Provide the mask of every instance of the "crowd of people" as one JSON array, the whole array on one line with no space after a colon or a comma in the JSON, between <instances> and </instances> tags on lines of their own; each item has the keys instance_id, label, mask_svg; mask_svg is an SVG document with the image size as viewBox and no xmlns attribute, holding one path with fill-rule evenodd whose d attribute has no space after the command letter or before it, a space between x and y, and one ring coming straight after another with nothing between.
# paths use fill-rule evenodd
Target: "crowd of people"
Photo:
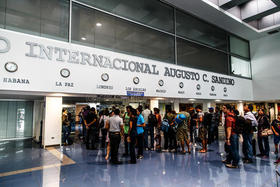
<instances>
[{"instance_id":1,"label":"crowd of people","mask_svg":"<svg viewBox=\"0 0 280 187\"><path fill-rule=\"evenodd\" d=\"M180 113L167 109L166 114L161 116L159 108L154 108L152 112L147 104L144 108L140 105L137 109L127 105L125 112L121 112L120 109L113 107L110 111L106 108L98 113L95 109L88 106L82 109L80 116L83 127L83 138L87 149L96 149L100 134L100 147L106 149L106 160L110 160L112 164L119 164L121 163L118 157L121 140L124 142L124 151L123 156L130 156L130 162L134 164L140 159L144 158L144 151L150 151L173 152L184 154L190 154L192 150L192 146L200 146L199 154L206 153L208 145L218 140L218 127L223 123L225 131L225 145L226 159L221 161L229 168L238 168L240 160L239 149L240 142L242 141L243 163L248 164L253 163L254 156L258 156L264 158L268 158L270 153L269 140L270 135L274 134L275 152L278 155L278 146L280 139L280 116L270 124L269 119L266 115L264 109L259 109L257 116L252 113L253 108L252 105L244 105L244 116L239 115L239 111L227 103L222 109L210 107L207 112L203 113L200 104L193 108L187 109L183 106ZM253 134L257 132L257 140L260 154L256 155L254 149ZM280 162L280 159L275 162Z\"/></svg>"}]
</instances>

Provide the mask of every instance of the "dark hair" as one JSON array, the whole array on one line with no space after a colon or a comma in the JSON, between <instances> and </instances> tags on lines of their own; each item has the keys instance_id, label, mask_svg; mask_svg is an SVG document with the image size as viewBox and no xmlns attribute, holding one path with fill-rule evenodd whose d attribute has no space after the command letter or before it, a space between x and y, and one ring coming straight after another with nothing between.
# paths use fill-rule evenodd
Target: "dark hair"
<instances>
[{"instance_id":1,"label":"dark hair","mask_svg":"<svg viewBox=\"0 0 280 187\"><path fill-rule=\"evenodd\" d=\"M232 109L231 105L229 104L225 104L227 105L223 105L227 108L226 109L231 111Z\"/></svg>"},{"instance_id":2,"label":"dark hair","mask_svg":"<svg viewBox=\"0 0 280 187\"><path fill-rule=\"evenodd\" d=\"M104 115L109 116L109 112L108 108L105 108L104 113Z\"/></svg>"},{"instance_id":3,"label":"dark hair","mask_svg":"<svg viewBox=\"0 0 280 187\"><path fill-rule=\"evenodd\" d=\"M202 106L201 105L197 105L195 108L195 109L199 109L202 110Z\"/></svg>"},{"instance_id":4,"label":"dark hair","mask_svg":"<svg viewBox=\"0 0 280 187\"><path fill-rule=\"evenodd\" d=\"M250 111L253 111L253 106L254 105L250 104L249 103L248 108Z\"/></svg>"},{"instance_id":5,"label":"dark hair","mask_svg":"<svg viewBox=\"0 0 280 187\"><path fill-rule=\"evenodd\" d=\"M149 105L147 103L145 106L145 109L149 109Z\"/></svg>"},{"instance_id":6,"label":"dark hair","mask_svg":"<svg viewBox=\"0 0 280 187\"><path fill-rule=\"evenodd\" d=\"M139 107L136 109L141 113L142 113L142 109L143 108Z\"/></svg>"},{"instance_id":7,"label":"dark hair","mask_svg":"<svg viewBox=\"0 0 280 187\"><path fill-rule=\"evenodd\" d=\"M95 108L93 107L89 109L91 110L89 111L91 111L95 112Z\"/></svg>"},{"instance_id":8,"label":"dark hair","mask_svg":"<svg viewBox=\"0 0 280 187\"><path fill-rule=\"evenodd\" d=\"M240 115L239 114L239 111L235 109L233 111L236 116Z\"/></svg>"},{"instance_id":9,"label":"dark hair","mask_svg":"<svg viewBox=\"0 0 280 187\"><path fill-rule=\"evenodd\" d=\"M161 111L157 108L154 108L154 112L159 113Z\"/></svg>"},{"instance_id":10,"label":"dark hair","mask_svg":"<svg viewBox=\"0 0 280 187\"><path fill-rule=\"evenodd\" d=\"M181 107L181 109L182 111L186 111L186 106L185 105Z\"/></svg>"},{"instance_id":11,"label":"dark hair","mask_svg":"<svg viewBox=\"0 0 280 187\"><path fill-rule=\"evenodd\" d=\"M131 111L132 107L133 106L128 105L127 107L126 105L126 109L130 109Z\"/></svg>"},{"instance_id":12,"label":"dark hair","mask_svg":"<svg viewBox=\"0 0 280 187\"><path fill-rule=\"evenodd\" d=\"M212 106L210 109L209 107L209 112L214 112L214 108Z\"/></svg>"},{"instance_id":13,"label":"dark hair","mask_svg":"<svg viewBox=\"0 0 280 187\"><path fill-rule=\"evenodd\" d=\"M137 110L133 108L131 108L131 113L133 116L137 116Z\"/></svg>"},{"instance_id":14,"label":"dark hair","mask_svg":"<svg viewBox=\"0 0 280 187\"><path fill-rule=\"evenodd\" d=\"M119 115L120 114L120 110L119 109L115 109L114 112L115 115Z\"/></svg>"}]
</instances>

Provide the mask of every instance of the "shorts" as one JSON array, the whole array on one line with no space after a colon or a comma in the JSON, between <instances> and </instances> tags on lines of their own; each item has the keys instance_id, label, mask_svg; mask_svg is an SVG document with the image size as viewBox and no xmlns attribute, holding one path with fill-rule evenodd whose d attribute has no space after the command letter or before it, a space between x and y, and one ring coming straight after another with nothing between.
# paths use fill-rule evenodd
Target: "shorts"
<instances>
[{"instance_id":1,"label":"shorts","mask_svg":"<svg viewBox=\"0 0 280 187\"><path fill-rule=\"evenodd\" d=\"M199 130L199 138L202 140L206 140L208 137L208 132L207 128L203 127L200 127Z\"/></svg>"},{"instance_id":2,"label":"shorts","mask_svg":"<svg viewBox=\"0 0 280 187\"><path fill-rule=\"evenodd\" d=\"M278 136L274 135L274 144L279 144L280 140L280 136Z\"/></svg>"},{"instance_id":3,"label":"shorts","mask_svg":"<svg viewBox=\"0 0 280 187\"><path fill-rule=\"evenodd\" d=\"M177 141L187 141L188 139L188 132L186 128L178 128L177 131L176 135Z\"/></svg>"}]
</instances>

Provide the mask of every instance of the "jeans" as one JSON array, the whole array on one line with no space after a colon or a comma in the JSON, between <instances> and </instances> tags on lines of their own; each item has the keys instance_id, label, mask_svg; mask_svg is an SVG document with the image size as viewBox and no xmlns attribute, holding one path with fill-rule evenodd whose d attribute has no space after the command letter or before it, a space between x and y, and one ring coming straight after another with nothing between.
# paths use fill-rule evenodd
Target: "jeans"
<instances>
[{"instance_id":1,"label":"jeans","mask_svg":"<svg viewBox=\"0 0 280 187\"><path fill-rule=\"evenodd\" d=\"M139 134L137 135L138 149L138 156L143 156L143 152L144 142L144 135L143 134Z\"/></svg>"},{"instance_id":2,"label":"jeans","mask_svg":"<svg viewBox=\"0 0 280 187\"><path fill-rule=\"evenodd\" d=\"M237 134L233 134L235 135L231 135L230 140L230 154L232 158L232 165L237 166L239 162L240 157L239 154L239 139Z\"/></svg>"},{"instance_id":3,"label":"jeans","mask_svg":"<svg viewBox=\"0 0 280 187\"><path fill-rule=\"evenodd\" d=\"M150 141L151 146L150 148L154 148L154 126L151 126L147 124L147 125L144 129L144 146L145 148L149 148L149 146L148 137L150 133L150 137L151 143Z\"/></svg>"},{"instance_id":4,"label":"jeans","mask_svg":"<svg viewBox=\"0 0 280 187\"><path fill-rule=\"evenodd\" d=\"M118 152L119 146L121 139L121 138L120 134L110 133L109 138L110 136L110 145L111 159L112 163L117 163L118 161Z\"/></svg>"},{"instance_id":5,"label":"jeans","mask_svg":"<svg viewBox=\"0 0 280 187\"><path fill-rule=\"evenodd\" d=\"M62 143L67 143L67 141L69 137L71 131L69 126L63 125L62 128L63 135L62 136Z\"/></svg>"},{"instance_id":6,"label":"jeans","mask_svg":"<svg viewBox=\"0 0 280 187\"><path fill-rule=\"evenodd\" d=\"M129 150L130 153L131 163L136 163L135 147L136 141L136 136L135 135L131 135L130 138L129 148L130 152Z\"/></svg>"},{"instance_id":7,"label":"jeans","mask_svg":"<svg viewBox=\"0 0 280 187\"><path fill-rule=\"evenodd\" d=\"M258 136L258 144L260 152L262 155L269 156L270 149L269 144L268 136Z\"/></svg>"},{"instance_id":8,"label":"jeans","mask_svg":"<svg viewBox=\"0 0 280 187\"><path fill-rule=\"evenodd\" d=\"M89 128L86 130L86 147L87 149L92 148L90 149L95 149L96 137L97 139L96 134L97 129L95 128L91 128L93 127Z\"/></svg>"},{"instance_id":9,"label":"jeans","mask_svg":"<svg viewBox=\"0 0 280 187\"><path fill-rule=\"evenodd\" d=\"M166 149L170 148L170 128L168 132L164 132L164 149Z\"/></svg>"},{"instance_id":10,"label":"jeans","mask_svg":"<svg viewBox=\"0 0 280 187\"><path fill-rule=\"evenodd\" d=\"M254 159L253 158L253 154L252 139L253 135L252 133L248 134L243 133L242 135L243 137L243 148L242 148L245 159L250 160Z\"/></svg>"},{"instance_id":11,"label":"jeans","mask_svg":"<svg viewBox=\"0 0 280 187\"><path fill-rule=\"evenodd\" d=\"M124 134L124 139L125 149L125 153L124 154L128 155L128 151L129 143L127 141L128 134Z\"/></svg>"}]
</instances>

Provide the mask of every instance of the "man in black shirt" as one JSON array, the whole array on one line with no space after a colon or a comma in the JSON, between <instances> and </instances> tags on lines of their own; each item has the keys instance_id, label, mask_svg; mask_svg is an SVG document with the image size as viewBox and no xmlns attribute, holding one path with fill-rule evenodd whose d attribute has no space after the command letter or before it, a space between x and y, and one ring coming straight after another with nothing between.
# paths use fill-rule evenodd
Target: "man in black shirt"
<instances>
[{"instance_id":1,"label":"man in black shirt","mask_svg":"<svg viewBox=\"0 0 280 187\"><path fill-rule=\"evenodd\" d=\"M90 143L91 145L91 149L95 149L94 145L95 143L96 138L97 124L97 116L95 110L96 109L92 107L86 117L84 121L84 123L86 127L86 149L90 149Z\"/></svg>"}]
</instances>

